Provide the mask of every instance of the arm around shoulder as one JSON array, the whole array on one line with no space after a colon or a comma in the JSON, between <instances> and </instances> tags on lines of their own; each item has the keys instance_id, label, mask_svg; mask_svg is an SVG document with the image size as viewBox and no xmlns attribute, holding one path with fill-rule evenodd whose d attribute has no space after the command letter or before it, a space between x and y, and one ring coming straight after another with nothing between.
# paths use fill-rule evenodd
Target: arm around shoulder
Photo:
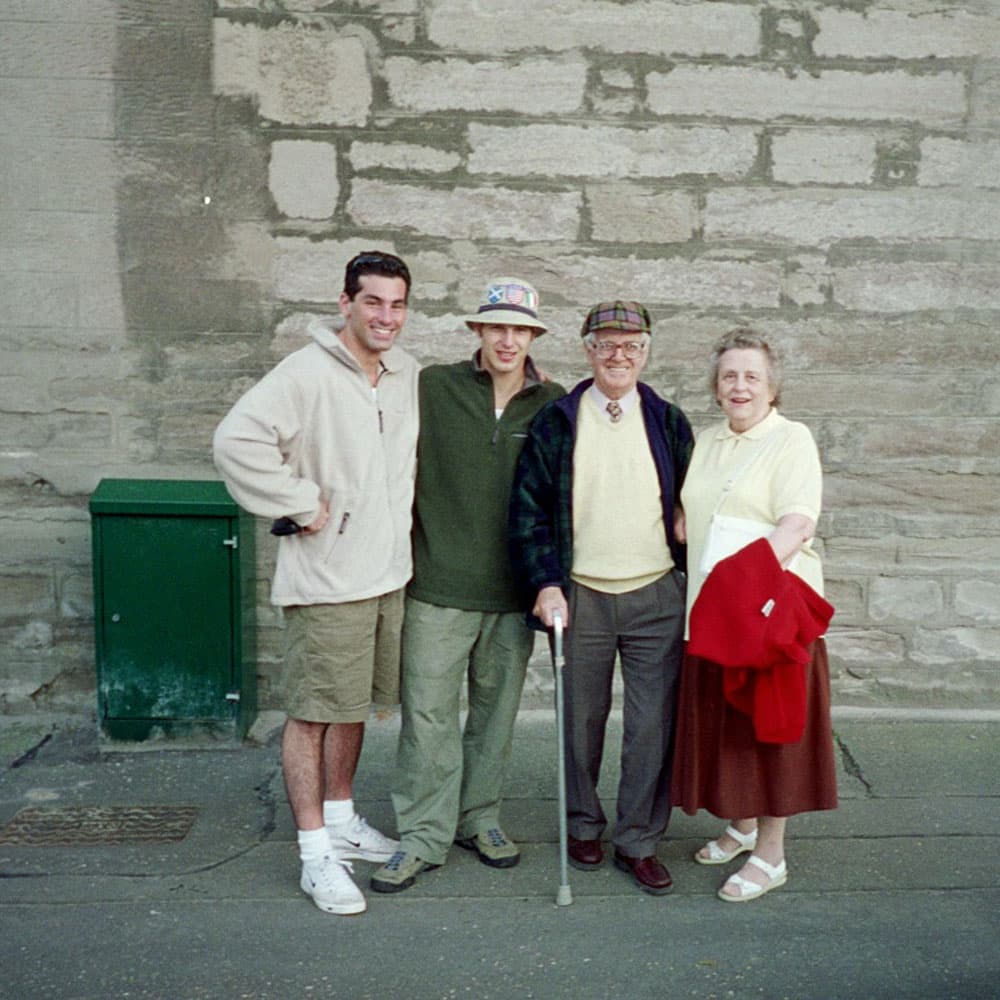
<instances>
[{"instance_id":1,"label":"arm around shoulder","mask_svg":"<svg viewBox=\"0 0 1000 1000\"><path fill-rule=\"evenodd\" d=\"M561 586L564 574L559 557L558 532L558 507L559 489L557 461L551 446L553 423L552 406L546 406L536 417L531 426L517 465L509 506L508 533L511 562L517 584L527 604L535 601L543 587Z\"/></svg>"},{"instance_id":2,"label":"arm around shoulder","mask_svg":"<svg viewBox=\"0 0 1000 1000\"><path fill-rule=\"evenodd\" d=\"M665 431L675 464L675 500L678 500L694 448L695 438L690 422L682 410L674 404L667 402L665 422Z\"/></svg>"}]
</instances>

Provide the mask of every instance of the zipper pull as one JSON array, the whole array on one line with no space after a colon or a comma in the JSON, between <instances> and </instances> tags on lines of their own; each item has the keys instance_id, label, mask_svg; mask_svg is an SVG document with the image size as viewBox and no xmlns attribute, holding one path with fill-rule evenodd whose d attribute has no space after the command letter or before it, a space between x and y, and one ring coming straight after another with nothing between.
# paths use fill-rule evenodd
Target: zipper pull
<instances>
[{"instance_id":1,"label":"zipper pull","mask_svg":"<svg viewBox=\"0 0 1000 1000\"><path fill-rule=\"evenodd\" d=\"M350 515L350 512L345 512L342 517L342 519L338 531L338 535L342 535L345 531L347 526Z\"/></svg>"}]
</instances>

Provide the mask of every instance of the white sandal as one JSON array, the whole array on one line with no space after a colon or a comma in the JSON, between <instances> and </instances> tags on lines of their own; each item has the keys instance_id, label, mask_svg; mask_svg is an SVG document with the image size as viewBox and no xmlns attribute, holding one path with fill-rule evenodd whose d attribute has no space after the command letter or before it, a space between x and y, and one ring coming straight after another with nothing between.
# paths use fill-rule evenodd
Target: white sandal
<instances>
[{"instance_id":1,"label":"white sandal","mask_svg":"<svg viewBox=\"0 0 1000 1000\"><path fill-rule=\"evenodd\" d=\"M743 852L751 852L755 849L757 840L757 829L747 834L742 833L732 826L727 826L725 833L737 842L738 846L731 851L727 852L720 847L718 840L711 840L704 845L709 851L709 857L702 856L699 852L695 852L694 859L697 863L705 865L720 865L728 862Z\"/></svg>"},{"instance_id":2,"label":"white sandal","mask_svg":"<svg viewBox=\"0 0 1000 1000\"><path fill-rule=\"evenodd\" d=\"M717 894L720 899L727 902L741 902L753 900L782 885L787 882L787 867L784 859L777 865L771 865L752 853L746 864L751 864L758 868L770 879L766 884L760 885L745 878L738 874L731 875L723 887L730 884L734 885L739 891L739 895L733 895L723 892L722 887L718 890Z\"/></svg>"}]
</instances>

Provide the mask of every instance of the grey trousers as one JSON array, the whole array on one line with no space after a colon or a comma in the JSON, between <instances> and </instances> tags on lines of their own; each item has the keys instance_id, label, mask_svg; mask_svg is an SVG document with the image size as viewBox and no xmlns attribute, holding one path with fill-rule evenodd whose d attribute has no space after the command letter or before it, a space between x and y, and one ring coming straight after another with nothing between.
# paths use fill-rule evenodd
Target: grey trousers
<instances>
[{"instance_id":1,"label":"grey trousers","mask_svg":"<svg viewBox=\"0 0 1000 1000\"><path fill-rule=\"evenodd\" d=\"M624 688L623 737L616 821L611 838L616 849L630 858L653 855L670 819L670 783L677 697L682 650L685 598L685 577L675 570L649 585L625 594L606 594L573 583L570 592L570 626L566 633L564 678L568 832L577 839L600 839L608 823L597 790L604 748L606 724L612 701L612 680L617 653L620 657Z\"/></svg>"}]
</instances>

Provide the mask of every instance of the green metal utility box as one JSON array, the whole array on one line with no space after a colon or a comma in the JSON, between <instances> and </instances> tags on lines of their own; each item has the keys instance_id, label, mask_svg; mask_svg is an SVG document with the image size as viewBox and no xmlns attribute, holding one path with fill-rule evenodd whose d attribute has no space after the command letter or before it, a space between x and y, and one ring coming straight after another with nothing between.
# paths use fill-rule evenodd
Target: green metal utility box
<instances>
[{"instance_id":1,"label":"green metal utility box","mask_svg":"<svg viewBox=\"0 0 1000 1000\"><path fill-rule=\"evenodd\" d=\"M154 730L230 727L242 739L256 715L254 518L234 502L220 481L103 479L91 498L99 723L108 737L143 740Z\"/></svg>"}]
</instances>

